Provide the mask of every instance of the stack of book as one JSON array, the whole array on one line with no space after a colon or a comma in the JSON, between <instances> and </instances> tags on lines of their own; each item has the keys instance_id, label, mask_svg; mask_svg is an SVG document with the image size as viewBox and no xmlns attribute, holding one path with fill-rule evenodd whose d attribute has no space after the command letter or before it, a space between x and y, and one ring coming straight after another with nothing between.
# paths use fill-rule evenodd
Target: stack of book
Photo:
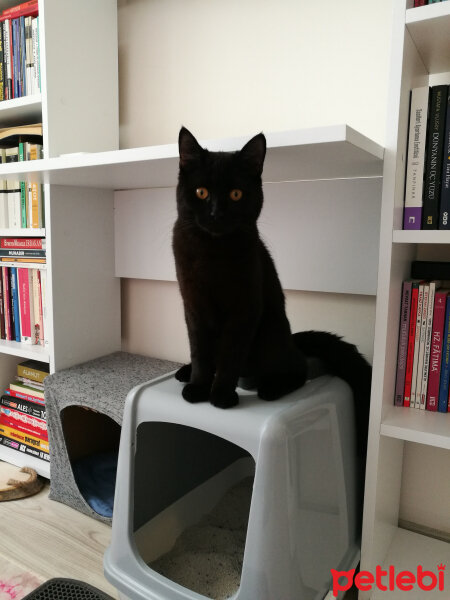
<instances>
[{"instance_id":1,"label":"stack of book","mask_svg":"<svg viewBox=\"0 0 450 600\"><path fill-rule=\"evenodd\" d=\"M46 321L46 270L42 268L46 260L45 238L0 238L0 338L29 344L48 345Z\"/></svg>"},{"instance_id":2,"label":"stack of book","mask_svg":"<svg viewBox=\"0 0 450 600\"><path fill-rule=\"evenodd\" d=\"M28 95L38 94L41 88L39 54L39 27L38 0L31 0L2 11L0 15L0 100L8 100Z\"/></svg>"},{"instance_id":3,"label":"stack of book","mask_svg":"<svg viewBox=\"0 0 450 600\"><path fill-rule=\"evenodd\" d=\"M47 364L36 361L25 361L17 366L17 381L11 384L0 399L0 444L28 455L33 456L42 460L49 461L49 450L43 382L49 372Z\"/></svg>"},{"instance_id":4,"label":"stack of book","mask_svg":"<svg viewBox=\"0 0 450 600\"><path fill-rule=\"evenodd\" d=\"M0 185L0 228L45 228L45 221L43 187L40 183L28 181L11 181L1 180ZM0 163L8 163L39 159L43 158L42 135L42 123L26 125L0 129Z\"/></svg>"},{"instance_id":5,"label":"stack of book","mask_svg":"<svg viewBox=\"0 0 450 600\"><path fill-rule=\"evenodd\" d=\"M403 226L404 230L437 229L450 229L450 94L448 85L437 85L439 86L414 88L411 92L409 126L408 149L407 154Z\"/></svg>"},{"instance_id":6,"label":"stack of book","mask_svg":"<svg viewBox=\"0 0 450 600\"><path fill-rule=\"evenodd\" d=\"M410 279L403 282L402 291L395 396L394 405L440 412L450 412L450 289L442 286L442 280L431 279ZM426 272L428 265L417 260L413 273ZM445 271L450 274L450 264L446 263ZM431 266L435 265L440 263L431 263Z\"/></svg>"}]
</instances>

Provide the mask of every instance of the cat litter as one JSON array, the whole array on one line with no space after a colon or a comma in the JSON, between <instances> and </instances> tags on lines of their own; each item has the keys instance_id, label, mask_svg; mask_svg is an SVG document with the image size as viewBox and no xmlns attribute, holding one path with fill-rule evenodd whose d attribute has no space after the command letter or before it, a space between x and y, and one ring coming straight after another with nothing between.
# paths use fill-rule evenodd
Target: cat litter
<instances>
[{"instance_id":1,"label":"cat litter","mask_svg":"<svg viewBox=\"0 0 450 600\"><path fill-rule=\"evenodd\" d=\"M209 514L205 515L199 523L186 529L178 538L172 550L149 564L151 568L175 582L200 594L216 600L225 600L232 597L239 590L253 482L253 478L249 477L230 489Z\"/></svg>"}]
</instances>

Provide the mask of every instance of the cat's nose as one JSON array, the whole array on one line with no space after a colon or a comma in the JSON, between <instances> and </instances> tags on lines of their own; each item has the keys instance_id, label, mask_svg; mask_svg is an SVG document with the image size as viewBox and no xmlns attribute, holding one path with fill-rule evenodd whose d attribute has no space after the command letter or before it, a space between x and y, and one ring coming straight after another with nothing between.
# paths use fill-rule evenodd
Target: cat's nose
<instances>
[{"instance_id":1,"label":"cat's nose","mask_svg":"<svg viewBox=\"0 0 450 600\"><path fill-rule=\"evenodd\" d=\"M210 206L211 206L210 211L211 217L216 220L220 219L223 215L223 210L222 210L218 201L213 199Z\"/></svg>"}]
</instances>

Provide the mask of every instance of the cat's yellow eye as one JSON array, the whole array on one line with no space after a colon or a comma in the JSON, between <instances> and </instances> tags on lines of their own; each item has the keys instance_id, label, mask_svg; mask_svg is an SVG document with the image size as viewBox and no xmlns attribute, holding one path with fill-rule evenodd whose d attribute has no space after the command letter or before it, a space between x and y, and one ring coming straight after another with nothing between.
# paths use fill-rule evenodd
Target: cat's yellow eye
<instances>
[{"instance_id":1,"label":"cat's yellow eye","mask_svg":"<svg viewBox=\"0 0 450 600\"><path fill-rule=\"evenodd\" d=\"M243 194L242 190L238 189L233 189L230 193L230 198L234 201L238 201L242 198Z\"/></svg>"},{"instance_id":2,"label":"cat's yellow eye","mask_svg":"<svg viewBox=\"0 0 450 600\"><path fill-rule=\"evenodd\" d=\"M204 200L208 198L209 194L208 190L204 187L201 187L196 189L196 196L201 199Z\"/></svg>"}]
</instances>

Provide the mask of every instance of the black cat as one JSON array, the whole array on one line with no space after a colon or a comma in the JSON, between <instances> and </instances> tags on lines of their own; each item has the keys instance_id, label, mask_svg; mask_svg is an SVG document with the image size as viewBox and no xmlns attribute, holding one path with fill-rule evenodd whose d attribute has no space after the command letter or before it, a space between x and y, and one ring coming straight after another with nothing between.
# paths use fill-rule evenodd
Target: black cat
<instances>
[{"instance_id":1,"label":"black cat","mask_svg":"<svg viewBox=\"0 0 450 600\"><path fill-rule=\"evenodd\" d=\"M179 133L180 166L177 193L178 217L173 230L173 245L177 275L183 300L191 353L191 364L181 368L176 375L180 381L187 382L181 394L191 403L207 401L218 407L228 408L238 404L237 384L240 376L252 381L259 397L264 400L275 400L300 387L312 376L307 357L318 357L329 373L340 376L349 383L355 396L358 443L360 453L365 453L370 395L371 367L354 346L329 333L311 331L292 334L285 310L285 299L273 261L258 232L257 221L263 206L262 173L267 141L262 133L251 139L239 152L211 152L201 147L193 135L184 126Z\"/></svg>"}]
</instances>

